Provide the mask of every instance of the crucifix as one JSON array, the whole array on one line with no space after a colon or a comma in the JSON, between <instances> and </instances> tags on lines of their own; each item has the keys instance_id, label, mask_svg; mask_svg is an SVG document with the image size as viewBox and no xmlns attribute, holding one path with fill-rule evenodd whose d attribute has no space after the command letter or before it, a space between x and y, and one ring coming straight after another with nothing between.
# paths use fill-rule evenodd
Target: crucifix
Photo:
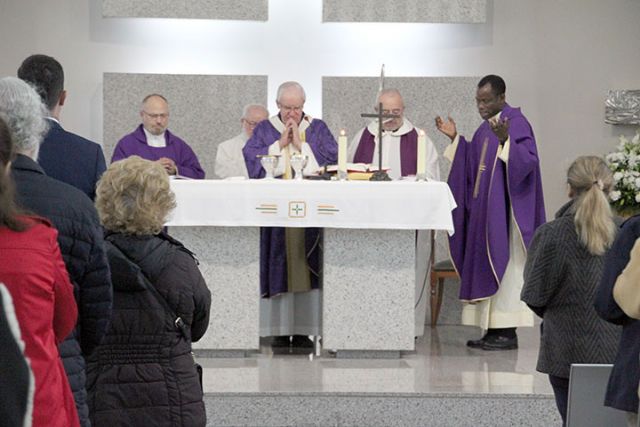
<instances>
[{"instance_id":1,"label":"crucifix","mask_svg":"<svg viewBox=\"0 0 640 427\"><path fill-rule=\"evenodd\" d=\"M382 164L382 139L383 123L383 119L392 119L400 117L399 115L389 114L383 114L383 108L382 103L378 103L377 114L363 113L362 112L361 117L366 118L377 118L378 122L378 170L371 175L370 181L391 181L391 179L388 175L383 169Z\"/></svg>"}]
</instances>

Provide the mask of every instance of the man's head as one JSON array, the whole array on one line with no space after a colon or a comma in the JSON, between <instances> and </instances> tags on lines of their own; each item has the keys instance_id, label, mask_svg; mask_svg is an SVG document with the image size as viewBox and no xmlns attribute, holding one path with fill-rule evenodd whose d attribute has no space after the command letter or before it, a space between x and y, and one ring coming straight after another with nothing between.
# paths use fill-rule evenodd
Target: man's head
<instances>
[{"instance_id":1,"label":"man's head","mask_svg":"<svg viewBox=\"0 0 640 427\"><path fill-rule=\"evenodd\" d=\"M506 85L503 79L496 75L487 75L480 80L477 87L476 101L479 113L484 120L486 120L494 116L504 108L505 104L505 99Z\"/></svg>"},{"instance_id":2,"label":"man's head","mask_svg":"<svg viewBox=\"0 0 640 427\"><path fill-rule=\"evenodd\" d=\"M243 110L243 114L241 120L243 130L248 138L252 137L253 131L257 124L264 120L268 118L268 110L264 106L257 104L250 104L245 106Z\"/></svg>"},{"instance_id":3,"label":"man's head","mask_svg":"<svg viewBox=\"0 0 640 427\"><path fill-rule=\"evenodd\" d=\"M36 160L40 144L48 129L47 123L45 119L46 109L35 89L24 81L14 77L0 78L0 116L7 125L17 153L26 155Z\"/></svg>"},{"instance_id":4,"label":"man's head","mask_svg":"<svg viewBox=\"0 0 640 427\"><path fill-rule=\"evenodd\" d=\"M34 86L47 108L51 111L58 105L63 106L66 95L64 88L64 74L62 66L57 60L52 57L40 54L32 55L25 59L19 68L17 74L18 77Z\"/></svg>"},{"instance_id":5,"label":"man's head","mask_svg":"<svg viewBox=\"0 0 640 427\"><path fill-rule=\"evenodd\" d=\"M300 123L302 119L304 104L306 100L306 95L304 90L300 84L296 82L290 81L282 84L278 87L276 103L280 113L281 120L286 123L289 119L293 119L296 123Z\"/></svg>"},{"instance_id":6,"label":"man's head","mask_svg":"<svg viewBox=\"0 0 640 427\"><path fill-rule=\"evenodd\" d=\"M156 94L152 94L147 96L143 99L142 106L140 113L144 129L153 135L161 135L168 128L169 111L168 102L162 95Z\"/></svg>"},{"instance_id":7,"label":"man's head","mask_svg":"<svg viewBox=\"0 0 640 427\"><path fill-rule=\"evenodd\" d=\"M377 102L375 108L377 112L380 103L382 103L382 110L383 114L391 114L401 116L393 119L383 119L383 129L387 131L392 131L401 127L403 123L404 106L404 102L400 92L396 89L384 89L378 93Z\"/></svg>"}]
</instances>

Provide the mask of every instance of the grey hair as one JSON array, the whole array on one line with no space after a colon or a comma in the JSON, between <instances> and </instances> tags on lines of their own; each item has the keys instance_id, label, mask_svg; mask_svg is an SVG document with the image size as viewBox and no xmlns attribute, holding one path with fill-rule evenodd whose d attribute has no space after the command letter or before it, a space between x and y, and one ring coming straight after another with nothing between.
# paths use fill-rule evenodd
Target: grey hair
<instances>
[{"instance_id":1,"label":"grey hair","mask_svg":"<svg viewBox=\"0 0 640 427\"><path fill-rule=\"evenodd\" d=\"M376 112L380 102L380 98L385 95L395 95L399 97L403 100L403 106L404 104L404 100L399 90L394 88L389 88L387 89L383 89L379 90L375 99L374 109L376 109Z\"/></svg>"},{"instance_id":2,"label":"grey hair","mask_svg":"<svg viewBox=\"0 0 640 427\"><path fill-rule=\"evenodd\" d=\"M282 83L279 87L277 91L277 96L276 101L278 101L279 102L284 92L290 89L294 89L298 90L301 94L304 102L305 100L306 102L306 94L303 88L298 82L292 81L289 81Z\"/></svg>"},{"instance_id":3,"label":"grey hair","mask_svg":"<svg viewBox=\"0 0 640 427\"><path fill-rule=\"evenodd\" d=\"M32 156L36 160L40 145L49 127L45 118L47 110L40 96L34 88L22 80L15 77L0 78L0 115L8 125L17 153Z\"/></svg>"},{"instance_id":4,"label":"grey hair","mask_svg":"<svg viewBox=\"0 0 640 427\"><path fill-rule=\"evenodd\" d=\"M262 109L266 113L268 117L269 113L266 107L260 104L248 104L244 106L241 118L246 119L248 114L251 109L256 108Z\"/></svg>"}]
</instances>

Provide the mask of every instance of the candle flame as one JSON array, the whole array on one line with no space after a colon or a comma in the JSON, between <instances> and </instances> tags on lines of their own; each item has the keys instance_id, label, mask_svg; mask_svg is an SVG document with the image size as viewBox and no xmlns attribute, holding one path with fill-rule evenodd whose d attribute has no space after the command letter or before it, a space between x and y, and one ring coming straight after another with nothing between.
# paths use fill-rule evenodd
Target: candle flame
<instances>
[{"instance_id":1,"label":"candle flame","mask_svg":"<svg viewBox=\"0 0 640 427\"><path fill-rule=\"evenodd\" d=\"M425 134L424 130L420 130L419 134L420 136L424 136Z\"/></svg>"},{"instance_id":2,"label":"candle flame","mask_svg":"<svg viewBox=\"0 0 640 427\"><path fill-rule=\"evenodd\" d=\"M341 129L340 132L340 136L346 136L346 132L345 129Z\"/></svg>"}]
</instances>

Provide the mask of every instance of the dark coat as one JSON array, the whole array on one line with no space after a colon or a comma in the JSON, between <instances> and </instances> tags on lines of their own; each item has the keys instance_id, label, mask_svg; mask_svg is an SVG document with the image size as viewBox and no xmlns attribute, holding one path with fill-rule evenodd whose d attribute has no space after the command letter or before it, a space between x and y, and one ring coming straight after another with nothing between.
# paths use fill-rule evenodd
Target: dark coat
<instances>
[{"instance_id":1,"label":"dark coat","mask_svg":"<svg viewBox=\"0 0 640 427\"><path fill-rule=\"evenodd\" d=\"M67 131L56 121L48 120L50 128L40 147L38 158L38 162L48 176L64 182L77 188L89 196L91 200L95 199L96 184L106 168L105 159L101 146L94 142Z\"/></svg>"},{"instance_id":2,"label":"dark coat","mask_svg":"<svg viewBox=\"0 0 640 427\"><path fill-rule=\"evenodd\" d=\"M93 351L105 335L111 316L112 290L108 264L104 247L103 235L96 210L88 197L76 188L47 176L37 163L25 155L18 155L12 165L12 174L16 184L17 202L26 209L51 221L58 231L58 241L64 261L73 285L78 309L78 322L74 332L58 347L73 392L81 425L89 426L88 407L86 402L85 375L85 357Z\"/></svg>"},{"instance_id":3,"label":"dark coat","mask_svg":"<svg viewBox=\"0 0 640 427\"><path fill-rule=\"evenodd\" d=\"M572 204L568 202L556 215L556 219L539 227L535 233L528 252L521 298L531 309L543 319L537 370L541 372L564 378L569 378L571 363L609 364L614 362L621 329L599 318L593 306L595 295L603 272L605 255L598 256L590 254L580 241L575 226Z\"/></svg>"},{"instance_id":4,"label":"dark coat","mask_svg":"<svg viewBox=\"0 0 640 427\"><path fill-rule=\"evenodd\" d=\"M613 370L610 377L604 405L630 412L638 412L638 387L640 379L640 365L639 361L640 349L640 321L629 318L616 303L613 297L613 289L615 282L630 260L630 253L636 240L640 237L640 216L634 216L624 223L607 257L604 271L595 302L596 311L604 319L615 324L622 325L622 334Z\"/></svg>"},{"instance_id":5,"label":"dark coat","mask_svg":"<svg viewBox=\"0 0 640 427\"><path fill-rule=\"evenodd\" d=\"M94 427L109 426L205 426L206 418L202 392L191 352L191 342L199 340L208 328L211 295L192 255L178 242L165 235L151 236L135 236L120 234L112 234L107 237L107 248L114 287L114 307L111 327L103 342L88 360L88 374L89 406ZM175 315L181 316L190 335L185 338L174 325ZM148 286L154 286L175 313L170 313L151 291L146 290Z\"/></svg>"}]
</instances>

